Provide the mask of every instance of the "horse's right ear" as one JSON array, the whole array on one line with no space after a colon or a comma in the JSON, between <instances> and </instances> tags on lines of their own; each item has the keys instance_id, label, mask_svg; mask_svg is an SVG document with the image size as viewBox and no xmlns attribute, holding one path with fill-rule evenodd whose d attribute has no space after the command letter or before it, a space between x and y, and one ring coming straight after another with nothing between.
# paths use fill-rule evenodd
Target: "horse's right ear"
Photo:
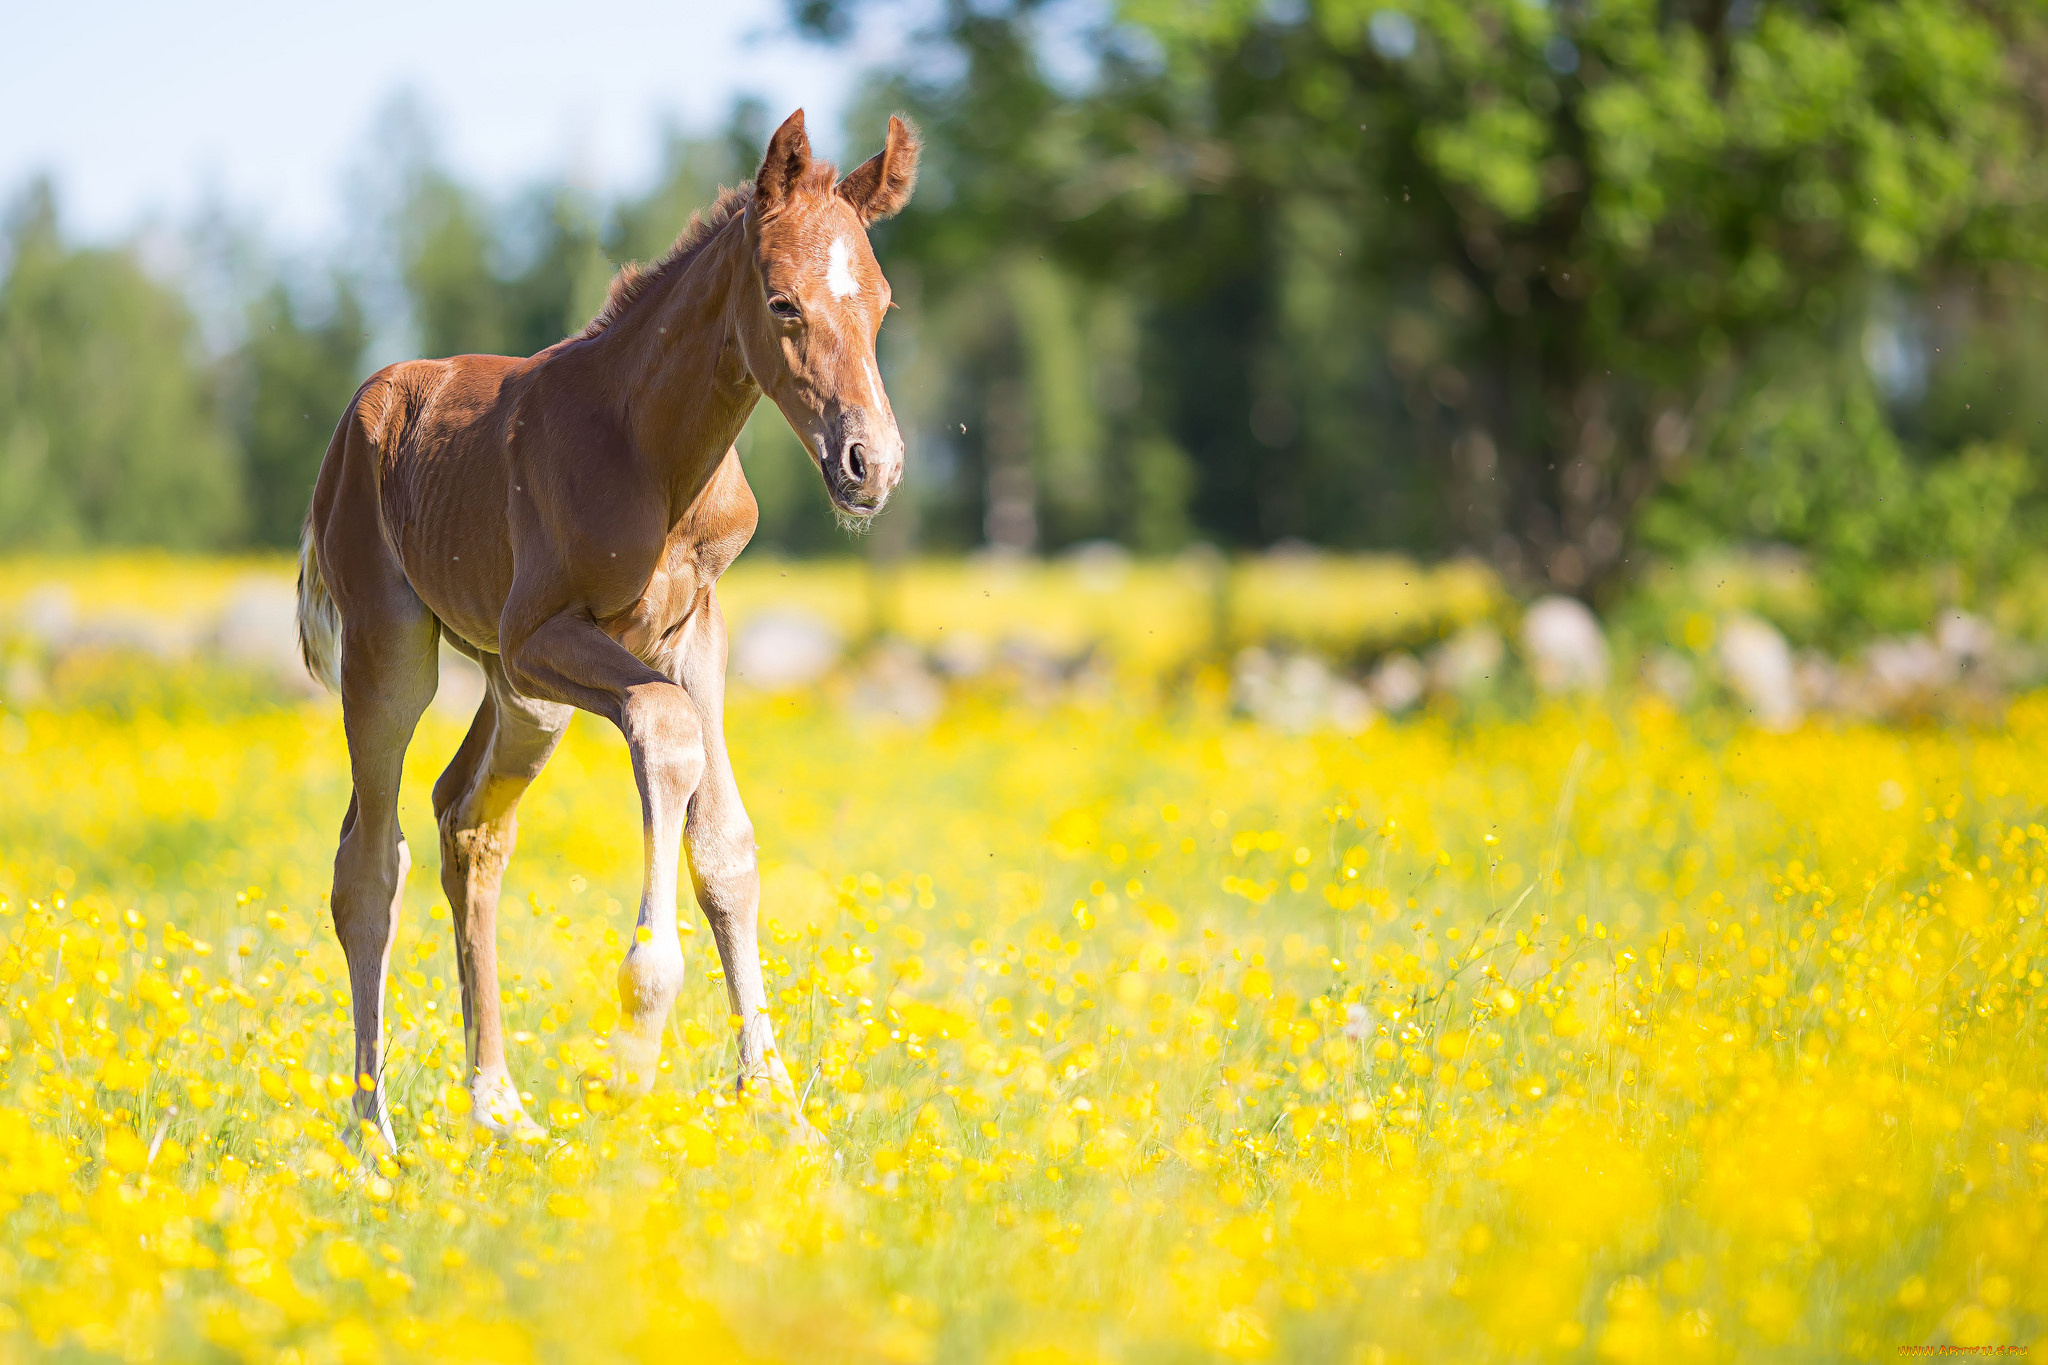
<instances>
[{"instance_id":1,"label":"horse's right ear","mask_svg":"<svg viewBox=\"0 0 2048 1365\"><path fill-rule=\"evenodd\" d=\"M787 203L811 165L811 152L806 132L803 109L799 108L786 119L772 137L757 177L754 201L759 212L765 215L775 212Z\"/></svg>"}]
</instances>

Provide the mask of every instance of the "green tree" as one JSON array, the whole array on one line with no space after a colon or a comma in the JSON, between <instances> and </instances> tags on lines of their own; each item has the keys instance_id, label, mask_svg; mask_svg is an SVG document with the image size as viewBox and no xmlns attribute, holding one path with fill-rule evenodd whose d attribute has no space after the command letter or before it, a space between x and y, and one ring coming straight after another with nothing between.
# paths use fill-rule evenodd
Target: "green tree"
<instances>
[{"instance_id":1,"label":"green tree","mask_svg":"<svg viewBox=\"0 0 2048 1365\"><path fill-rule=\"evenodd\" d=\"M62 239L53 192L46 182L36 182L13 207L7 232L7 273L0 285L0 545L61 548L91 544L154 544L186 548L214 547L234 539L243 524L242 490L232 447L222 430L211 372L198 351L192 314L178 294L149 277L129 250L73 248Z\"/></svg>"},{"instance_id":2,"label":"green tree","mask_svg":"<svg viewBox=\"0 0 2048 1365\"><path fill-rule=\"evenodd\" d=\"M876 228L877 249L905 311L882 334L894 401L918 451L909 486L917 495L926 545L960 549L983 541L1044 550L1105 535L1160 552L1186 543L1197 480L1173 410L1175 387L1158 372L1173 352L1154 343L1176 325L1160 315L1159 278L1144 244L1122 240L1092 208L1128 180L1125 167L1097 164L1099 103L1063 95L1046 76L1026 12L958 4L948 7L945 40L956 49L958 78L935 84L919 79L919 63L882 81L850 124L856 138L878 127L887 110L909 109L928 135L919 192L902 218ZM808 18L832 29L839 12L815 8Z\"/></svg>"},{"instance_id":3,"label":"green tree","mask_svg":"<svg viewBox=\"0 0 2048 1365\"><path fill-rule=\"evenodd\" d=\"M2023 10L1954 3L1612 5L1414 4L1402 12L1331 0L1288 38L1306 49L1286 100L1297 122L1344 129L1355 116L1390 210L1368 250L1396 270L1449 271L1433 307L1418 307L1406 381L1452 411L1468 458L1452 460L1451 504L1466 538L1571 589L1614 574L1636 510L1688 461L1716 458L1723 399L1805 340L1822 356L1859 329L1875 284L1967 266L2019 246L2029 212L2014 194L2039 146L2039 114L2007 51L2031 40ZM1191 57L1224 41L1160 10L1152 29Z\"/></svg>"},{"instance_id":4,"label":"green tree","mask_svg":"<svg viewBox=\"0 0 2048 1365\"><path fill-rule=\"evenodd\" d=\"M503 285L492 270L493 232L485 209L475 196L434 165L424 165L412 172L394 227L403 283L421 355L435 358L460 354L502 354L511 351L510 309Z\"/></svg>"},{"instance_id":5,"label":"green tree","mask_svg":"<svg viewBox=\"0 0 2048 1365\"><path fill-rule=\"evenodd\" d=\"M1124 0L1094 39L1095 71L1075 95L1061 94L1038 61L1043 6L950 2L937 35L952 62L917 55L882 88L924 114L937 175L889 240L924 283L925 310L943 333L951 296L979 297L1021 257L1129 299L1139 326L1140 414L1193 464L1192 515L1202 532L1245 545L1293 534L1333 543L1478 550L1522 580L1590 591L1621 576L1640 510L1688 472L1732 457L1721 433L1772 366L1833 375L1826 357L1851 351L1883 296L1980 288L1987 271L2038 260L2042 28L2032 6L1944 0L1803 4L1652 0L1534 5L1522 0L1310 0L1297 4ZM960 320L954 358L948 401L1002 433L1003 395L1033 371L1031 331L1049 310L979 307ZM851 26L848 4L795 5L796 17L826 37ZM1915 417L1893 402L1879 415L1905 439ZM1117 432L1098 458L1145 447L1142 436Z\"/></svg>"},{"instance_id":6,"label":"green tree","mask_svg":"<svg viewBox=\"0 0 2048 1365\"><path fill-rule=\"evenodd\" d=\"M616 265L602 247L599 214L587 197L564 187L541 187L516 204L500 223L499 238L523 244L520 263L500 277L508 354L531 355L580 330L602 305Z\"/></svg>"},{"instance_id":7,"label":"green tree","mask_svg":"<svg viewBox=\"0 0 2048 1365\"><path fill-rule=\"evenodd\" d=\"M333 285L333 301L323 317L313 317L282 283L272 284L249 309L246 338L237 357L241 391L236 428L243 459L247 492L249 539L263 545L293 545L297 540L310 493L336 421L363 377L360 369L365 337L363 312L352 287L339 278Z\"/></svg>"}]
</instances>

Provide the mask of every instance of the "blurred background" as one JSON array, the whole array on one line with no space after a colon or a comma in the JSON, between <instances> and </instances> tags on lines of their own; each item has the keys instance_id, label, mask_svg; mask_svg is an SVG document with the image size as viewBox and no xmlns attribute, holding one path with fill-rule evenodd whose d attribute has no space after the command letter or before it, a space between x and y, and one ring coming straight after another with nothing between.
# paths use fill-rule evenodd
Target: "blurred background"
<instances>
[{"instance_id":1,"label":"blurred background","mask_svg":"<svg viewBox=\"0 0 2048 1365\"><path fill-rule=\"evenodd\" d=\"M756 415L741 449L764 514L751 561L861 560L897 584L1073 570L1098 585L1138 568L1176 586L1190 651L1231 660L1240 697L1286 675L1291 650L1381 702L1428 697L1466 659L1509 658L1530 680L1632 678L1680 700L1719 687L1778 718L1819 706L1912 708L1933 694L2031 684L2048 624L2048 385L2048 235L2043 232L2048 16L2018 0L1628 0L1212 0L803 0L710 7L358 6L281 15L219 0L160 12L103 4L28 19L0 100L0 548L46 565L9 571L17 631L77 634L78 602L36 594L58 558L117 546L254 555L292 545L328 434L357 382L376 365L413 355L536 351L583 324L619 262L658 254L718 185L751 176L773 123L803 104L820 145L848 167L877 148L887 111L908 111L928 138L918 197L875 238L901 307L882 332L887 379L912 449L904 493L865 540L840 533L804 453L771 410ZM846 593L839 637L917 636L895 587ZM1117 633L1076 626L1057 643L1072 658ZM917 647L943 673L936 616ZM821 601L848 570L816 567ZM1300 620L1249 608L1264 592Z\"/></svg>"}]
</instances>

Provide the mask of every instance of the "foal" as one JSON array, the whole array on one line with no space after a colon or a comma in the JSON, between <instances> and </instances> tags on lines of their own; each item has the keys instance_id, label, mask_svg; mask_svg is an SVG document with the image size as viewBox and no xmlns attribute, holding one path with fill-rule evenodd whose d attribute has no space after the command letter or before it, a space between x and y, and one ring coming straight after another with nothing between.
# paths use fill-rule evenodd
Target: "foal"
<instances>
[{"instance_id":1,"label":"foal","mask_svg":"<svg viewBox=\"0 0 2048 1365\"><path fill-rule=\"evenodd\" d=\"M472 355L395 364L370 377L353 399L326 450L300 550L298 628L308 668L341 696L354 787L335 860L331 913L349 966L355 1031L356 1113L392 1143L382 1064L384 982L410 856L395 817L403 755L437 683L440 638L480 664L489 687L467 736L434 789L444 889L453 913L474 1119L497 1133L536 1132L506 1067L498 988L495 914L520 796L545 764L577 707L610 719L626 737L644 812L645 870L634 941L617 975L623 1013L595 1082L622 1099L645 1093L655 1077L662 1033L684 972L677 922L679 857L686 842L696 894L719 950L732 1012L740 1018L738 1086L796 1098L772 1032L757 945L758 880L753 831L736 786L721 726L728 640L714 585L756 529L757 509L732 443L764 392L807 445L842 518L871 518L901 478L904 446L875 365L875 337L891 298L865 230L908 202L919 156L915 133L892 117L884 150L835 184L833 167L812 159L800 109L774 133L755 183L724 192L655 267L622 269L601 312L581 333L526 359Z\"/></svg>"}]
</instances>

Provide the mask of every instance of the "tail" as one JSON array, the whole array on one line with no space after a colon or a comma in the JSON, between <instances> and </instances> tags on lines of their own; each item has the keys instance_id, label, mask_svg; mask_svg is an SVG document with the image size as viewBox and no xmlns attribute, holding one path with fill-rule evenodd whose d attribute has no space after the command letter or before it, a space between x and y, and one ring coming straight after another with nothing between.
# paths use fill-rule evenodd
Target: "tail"
<instances>
[{"instance_id":1,"label":"tail","mask_svg":"<svg viewBox=\"0 0 2048 1365\"><path fill-rule=\"evenodd\" d=\"M310 674L332 692L340 693L339 649L342 621L340 613L323 580L314 544L310 512L302 533L299 555L297 622L301 654Z\"/></svg>"}]
</instances>

